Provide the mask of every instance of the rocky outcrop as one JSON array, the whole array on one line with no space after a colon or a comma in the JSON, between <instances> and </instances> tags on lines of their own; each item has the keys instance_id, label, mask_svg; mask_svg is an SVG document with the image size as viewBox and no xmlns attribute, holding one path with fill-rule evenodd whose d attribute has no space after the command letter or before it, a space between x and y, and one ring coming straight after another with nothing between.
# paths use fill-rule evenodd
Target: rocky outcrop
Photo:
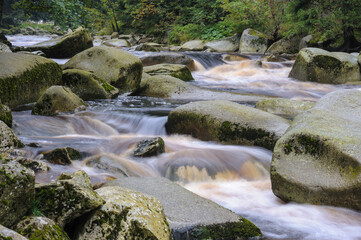
<instances>
[{"instance_id":1,"label":"rocky outcrop","mask_svg":"<svg viewBox=\"0 0 361 240\"><path fill-rule=\"evenodd\" d=\"M222 39L209 42L206 43L205 46L206 47L211 50L217 52L234 52L238 51L240 44L240 38L238 35L234 35L234 36Z\"/></svg>"},{"instance_id":2,"label":"rocky outcrop","mask_svg":"<svg viewBox=\"0 0 361 240\"><path fill-rule=\"evenodd\" d=\"M61 112L71 112L79 108L84 108L87 104L70 90L69 88L62 86L52 86L44 92L44 93L39 99L33 109L32 112L33 115L39 115L52 116L56 115Z\"/></svg>"},{"instance_id":3,"label":"rocky outcrop","mask_svg":"<svg viewBox=\"0 0 361 240\"><path fill-rule=\"evenodd\" d=\"M149 66L153 65L166 63L169 64L180 64L184 65L189 66L193 63L193 59L184 54L178 53L166 52L162 52L160 53L152 53L154 54L144 56L139 59L143 62L143 66Z\"/></svg>"},{"instance_id":4,"label":"rocky outcrop","mask_svg":"<svg viewBox=\"0 0 361 240\"><path fill-rule=\"evenodd\" d=\"M37 101L43 92L49 87L60 83L62 72L60 66L53 61L39 56L25 54L7 53L0 53L0 100L11 108L22 104L26 104Z\"/></svg>"},{"instance_id":5,"label":"rocky outcrop","mask_svg":"<svg viewBox=\"0 0 361 240\"><path fill-rule=\"evenodd\" d=\"M144 67L144 72L152 76L159 75L167 75L180 79L184 81L189 81L194 80L194 79L190 71L185 65L177 64L158 64L156 65L155 65Z\"/></svg>"},{"instance_id":6,"label":"rocky outcrop","mask_svg":"<svg viewBox=\"0 0 361 240\"><path fill-rule=\"evenodd\" d=\"M309 81L322 83L341 84L348 82L360 81L361 79L360 68L357 61L357 57L350 55L352 54L337 52L332 53L321 49L315 48L303 48L299 53L294 64L289 76L290 77L303 81Z\"/></svg>"},{"instance_id":7,"label":"rocky outcrop","mask_svg":"<svg viewBox=\"0 0 361 240\"><path fill-rule=\"evenodd\" d=\"M206 48L205 47L204 43L200 40L192 40L187 42L182 45L181 44L181 49L179 50L184 51L202 51Z\"/></svg>"},{"instance_id":8,"label":"rocky outcrop","mask_svg":"<svg viewBox=\"0 0 361 240\"><path fill-rule=\"evenodd\" d=\"M0 121L0 152L6 150L10 148L17 148L25 146L23 144L9 127L2 121Z\"/></svg>"},{"instance_id":9,"label":"rocky outcrop","mask_svg":"<svg viewBox=\"0 0 361 240\"><path fill-rule=\"evenodd\" d=\"M191 240L202 239L217 239L221 240L232 239L245 239L255 237L260 237L263 233L251 222L209 200L203 198L164 178L145 178L127 177L108 182L103 186L106 188L113 186L119 186L143 193L154 197L158 199L164 208L164 212L172 232L172 236L174 240L180 240L187 239Z\"/></svg>"},{"instance_id":10,"label":"rocky outcrop","mask_svg":"<svg viewBox=\"0 0 361 240\"><path fill-rule=\"evenodd\" d=\"M254 53L263 54L265 53L267 49L268 39L266 35L262 33L252 29L246 29L242 34L240 41L239 50L242 53Z\"/></svg>"},{"instance_id":11,"label":"rocky outcrop","mask_svg":"<svg viewBox=\"0 0 361 240\"><path fill-rule=\"evenodd\" d=\"M302 37L298 35L295 35L288 37L280 39L280 40L275 42L267 49L267 53L274 54L274 55L289 54L295 54L299 52L300 40L301 42Z\"/></svg>"},{"instance_id":12,"label":"rocky outcrop","mask_svg":"<svg viewBox=\"0 0 361 240\"><path fill-rule=\"evenodd\" d=\"M274 114L292 118L301 113L313 107L315 104L314 102L306 101L300 101L281 98L276 98L272 99L265 99L258 101L254 108Z\"/></svg>"},{"instance_id":13,"label":"rocky outcrop","mask_svg":"<svg viewBox=\"0 0 361 240\"><path fill-rule=\"evenodd\" d=\"M271 173L272 189L275 195L286 201L337 206L361 210L361 133L358 129L361 123L360 117L361 111L361 90L343 90L331 93L320 99L313 108L297 116L288 130L275 146L271 167Z\"/></svg>"},{"instance_id":14,"label":"rocky outcrop","mask_svg":"<svg viewBox=\"0 0 361 240\"><path fill-rule=\"evenodd\" d=\"M0 224L6 226L4 227L9 227L19 221L27 212L33 204L35 191L34 192L35 178L34 172L24 167L15 161L7 159L0 158Z\"/></svg>"},{"instance_id":15,"label":"rocky outcrop","mask_svg":"<svg viewBox=\"0 0 361 240\"><path fill-rule=\"evenodd\" d=\"M150 139L141 141L138 143L137 144L133 155L136 157L149 157L156 156L160 154L165 152L165 148L164 141L162 138L158 137L156 138Z\"/></svg>"},{"instance_id":16,"label":"rocky outcrop","mask_svg":"<svg viewBox=\"0 0 361 240\"><path fill-rule=\"evenodd\" d=\"M18 233L12 230L1 225L0 226L0 239L7 240L29 240Z\"/></svg>"},{"instance_id":17,"label":"rocky outcrop","mask_svg":"<svg viewBox=\"0 0 361 240\"><path fill-rule=\"evenodd\" d=\"M113 40L109 40L102 42L102 45L115 48L129 48L131 46L129 42L127 40L123 39L111 39Z\"/></svg>"},{"instance_id":18,"label":"rocky outcrop","mask_svg":"<svg viewBox=\"0 0 361 240\"><path fill-rule=\"evenodd\" d=\"M131 54L118 49L107 47L94 47L76 55L67 62L63 67L65 69L79 69L91 72L97 77L118 88L121 92L132 91L139 86L143 68L140 59Z\"/></svg>"},{"instance_id":19,"label":"rocky outcrop","mask_svg":"<svg viewBox=\"0 0 361 240\"><path fill-rule=\"evenodd\" d=\"M148 196L138 192L129 190L116 186L111 186L98 189L96 191L106 202L102 208L94 211L82 227L79 235L76 239L80 240L85 239L140 239L163 240L170 240L170 230L161 205L159 201L153 197Z\"/></svg>"},{"instance_id":20,"label":"rocky outcrop","mask_svg":"<svg viewBox=\"0 0 361 240\"><path fill-rule=\"evenodd\" d=\"M117 97L119 94L119 90L109 84L105 81L99 78L92 73L87 71L75 69L71 69L63 71L62 81L62 85L69 87L72 91L82 99L86 101L98 99L109 99Z\"/></svg>"},{"instance_id":21,"label":"rocky outcrop","mask_svg":"<svg viewBox=\"0 0 361 240\"><path fill-rule=\"evenodd\" d=\"M256 146L260 146L272 150L276 142L283 134L289 126L289 121L275 115L256 109L243 105L227 101L203 101L190 103L179 107L170 112L166 126L168 134L188 134L205 141L217 141L221 143Z\"/></svg>"},{"instance_id":22,"label":"rocky outcrop","mask_svg":"<svg viewBox=\"0 0 361 240\"><path fill-rule=\"evenodd\" d=\"M82 157L80 152L72 148L68 147L64 148L58 148L51 151L45 152L43 153L44 159L45 159L49 162L54 164L67 165L72 163L72 160L76 160L81 158Z\"/></svg>"},{"instance_id":23,"label":"rocky outcrop","mask_svg":"<svg viewBox=\"0 0 361 240\"><path fill-rule=\"evenodd\" d=\"M12 116L12 113L9 107L0 103L0 121L2 121L8 126L9 126L11 129L13 120Z\"/></svg>"}]
</instances>

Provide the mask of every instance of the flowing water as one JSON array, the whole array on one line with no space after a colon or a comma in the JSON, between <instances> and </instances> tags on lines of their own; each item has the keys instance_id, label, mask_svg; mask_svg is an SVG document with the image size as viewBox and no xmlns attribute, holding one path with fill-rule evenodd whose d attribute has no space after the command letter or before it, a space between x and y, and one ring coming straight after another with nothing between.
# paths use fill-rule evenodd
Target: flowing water
<instances>
[{"instance_id":1,"label":"flowing water","mask_svg":"<svg viewBox=\"0 0 361 240\"><path fill-rule=\"evenodd\" d=\"M116 99L92 101L86 111L73 114L66 114L54 117L32 116L30 111L14 112L15 130L21 140L26 144L34 142L40 144L39 148L26 147L29 157L41 159L41 153L56 147L70 146L81 151L86 158L81 161L74 161L71 166L51 165L52 171L36 175L38 182L48 182L57 178L61 172L73 172L83 168L91 177L93 183L105 181L124 176L162 176L180 183L186 188L227 208L248 218L261 228L267 239L361 239L361 213L341 208L290 203L284 203L272 194L269 173L269 168L273 152L257 147L223 145L211 142L204 142L188 136L174 135L167 135L164 126L167 120L167 114L176 107L188 102L186 101L141 97L131 97L123 95ZM289 61L274 63L264 61L261 56L249 56L241 61L231 61L220 54L204 54L186 53L198 61L198 70L193 73L195 80L192 84L202 87L229 91L299 99L316 100L329 92L342 88L353 87L345 85L338 86L300 82L287 77L293 63ZM132 150L137 142L160 135L165 141L166 153L150 158L136 159L131 156ZM30 37L22 37L19 42L25 39L35 40ZM17 36L9 39L16 42ZM137 52L138 56L145 53Z\"/></svg>"}]
</instances>

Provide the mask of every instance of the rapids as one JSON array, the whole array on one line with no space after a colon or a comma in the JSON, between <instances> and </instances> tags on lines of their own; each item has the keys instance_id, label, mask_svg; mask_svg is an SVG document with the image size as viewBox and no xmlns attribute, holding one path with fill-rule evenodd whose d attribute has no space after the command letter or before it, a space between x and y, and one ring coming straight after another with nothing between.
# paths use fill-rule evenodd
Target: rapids
<instances>
[{"instance_id":1,"label":"rapids","mask_svg":"<svg viewBox=\"0 0 361 240\"><path fill-rule=\"evenodd\" d=\"M37 174L37 182L48 182L55 179L63 172L73 172L83 168L91 177L93 184L123 176L162 176L178 182L186 188L227 208L249 219L260 227L267 239L361 239L361 213L347 209L324 206L314 206L305 204L285 203L273 195L269 176L269 168L273 152L257 147L221 145L217 143L201 141L188 136L174 135L167 135L164 127L169 111L187 102L178 100L141 97L132 97L123 95L113 100L90 101L88 110L74 114L66 114L54 117L32 116L30 111L13 112L14 122L14 130L25 144L38 143L40 148L26 147L28 157L41 160L41 152L58 147L70 146L79 150L87 157L81 161L75 161L69 166L50 165L52 169L49 173ZM343 88L349 88L353 86L341 85L337 86L331 85L301 82L288 78L293 61L274 63L264 61L261 56L251 56L242 61L227 61L221 54L209 53L185 53L197 60L198 69L192 73L195 79L192 84L202 87L230 91L296 99L305 99L315 101L327 93ZM156 157L137 159L130 155L137 141L161 135L165 142L167 152ZM24 45L30 41L34 43L45 39L37 39L33 36L10 36L9 40L16 45ZM137 52L138 56L147 53Z\"/></svg>"}]
</instances>

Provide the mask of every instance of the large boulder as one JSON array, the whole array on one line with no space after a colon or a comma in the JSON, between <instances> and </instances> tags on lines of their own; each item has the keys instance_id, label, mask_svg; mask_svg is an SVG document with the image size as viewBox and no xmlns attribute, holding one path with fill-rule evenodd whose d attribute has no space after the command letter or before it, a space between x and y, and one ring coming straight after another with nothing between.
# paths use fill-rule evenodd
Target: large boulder
<instances>
[{"instance_id":1,"label":"large boulder","mask_svg":"<svg viewBox=\"0 0 361 240\"><path fill-rule=\"evenodd\" d=\"M87 104L70 90L69 88L62 86L52 86L44 92L44 93L39 99L33 109L31 114L37 115L41 115L52 116L56 115L61 112L70 112L75 110L78 108L82 107L84 108Z\"/></svg>"},{"instance_id":2,"label":"large boulder","mask_svg":"<svg viewBox=\"0 0 361 240\"><path fill-rule=\"evenodd\" d=\"M113 186L118 186L134 190L154 197L158 199L164 208L164 212L172 232L172 239L177 240L190 239L188 240L205 239L216 239L220 240L233 239L245 239L255 237L260 237L263 233L251 222L209 200L203 198L164 178L145 178L127 177L108 182L103 186L106 188Z\"/></svg>"},{"instance_id":3,"label":"large boulder","mask_svg":"<svg viewBox=\"0 0 361 240\"><path fill-rule=\"evenodd\" d=\"M297 116L288 130L275 146L271 167L271 173L272 189L275 195L286 201L337 206L361 210L361 132L359 127L361 123L360 117L361 111L361 90L342 90L331 93L320 99L313 108Z\"/></svg>"},{"instance_id":4,"label":"large boulder","mask_svg":"<svg viewBox=\"0 0 361 240\"><path fill-rule=\"evenodd\" d=\"M0 152L13 147L17 148L25 146L23 144L14 133L4 122L0 120Z\"/></svg>"},{"instance_id":5,"label":"large boulder","mask_svg":"<svg viewBox=\"0 0 361 240\"><path fill-rule=\"evenodd\" d=\"M156 65L155 65L144 67L144 72L152 76L159 75L167 75L180 79L184 81L189 81L194 80L194 79L190 71L185 65L177 64L158 64Z\"/></svg>"},{"instance_id":6,"label":"large boulder","mask_svg":"<svg viewBox=\"0 0 361 240\"><path fill-rule=\"evenodd\" d=\"M300 40L301 42L302 37L298 35L294 35L292 36L283 38L278 41L274 42L267 50L268 53L277 55L284 54L295 54L299 52Z\"/></svg>"},{"instance_id":7,"label":"large boulder","mask_svg":"<svg viewBox=\"0 0 361 240\"><path fill-rule=\"evenodd\" d=\"M102 42L101 46L102 45L110 47L119 48L124 48L124 47L126 48L131 46L129 42L127 40L123 39L111 39L113 40L109 40Z\"/></svg>"},{"instance_id":8,"label":"large boulder","mask_svg":"<svg viewBox=\"0 0 361 240\"><path fill-rule=\"evenodd\" d=\"M106 202L103 207L93 212L84 224L81 229L78 237L74 238L79 240L92 239L138 239L161 240L169 240L171 235L169 227L163 211L163 208L159 201L153 197L148 196L138 192L129 190L116 186L111 186L98 189L96 191Z\"/></svg>"},{"instance_id":9,"label":"large boulder","mask_svg":"<svg viewBox=\"0 0 361 240\"><path fill-rule=\"evenodd\" d=\"M0 42L0 53L3 52L8 52L8 53L12 52L9 46L4 43Z\"/></svg>"},{"instance_id":10,"label":"large boulder","mask_svg":"<svg viewBox=\"0 0 361 240\"><path fill-rule=\"evenodd\" d=\"M76 30L56 39L50 40L33 45L28 47L22 48L22 50L35 51L39 50L45 53L47 57L54 58L68 58L87 49L92 47L93 45L92 39L90 35L86 29L82 28L75 29Z\"/></svg>"},{"instance_id":11,"label":"large boulder","mask_svg":"<svg viewBox=\"0 0 361 240\"><path fill-rule=\"evenodd\" d=\"M357 57L347 53L336 52L332 53L325 50L320 49L316 48L303 48L299 53L294 64L289 76L290 77L303 81L309 81L322 83L341 84L348 82L359 81L361 80L360 68L357 61Z\"/></svg>"},{"instance_id":12,"label":"large boulder","mask_svg":"<svg viewBox=\"0 0 361 240\"><path fill-rule=\"evenodd\" d=\"M244 53L253 53L264 54L267 49L268 39L266 35L262 33L252 29L247 29L243 31L240 41L239 50L239 52Z\"/></svg>"},{"instance_id":13,"label":"large boulder","mask_svg":"<svg viewBox=\"0 0 361 240\"><path fill-rule=\"evenodd\" d=\"M12 127L12 123L13 121L11 109L7 106L0 103L0 121L2 121L11 128Z\"/></svg>"},{"instance_id":14,"label":"large boulder","mask_svg":"<svg viewBox=\"0 0 361 240\"><path fill-rule=\"evenodd\" d=\"M72 91L82 99L87 101L91 100L100 99L108 99L117 97L119 94L119 90L109 84L105 81L99 78L92 73L87 71L75 69L70 69L63 71L62 81L62 85L69 87Z\"/></svg>"},{"instance_id":15,"label":"large boulder","mask_svg":"<svg viewBox=\"0 0 361 240\"><path fill-rule=\"evenodd\" d=\"M24 167L15 161L0 158L0 224L6 227L10 227L21 219L28 211L32 205L34 201L35 190L35 176L34 172Z\"/></svg>"},{"instance_id":16,"label":"large boulder","mask_svg":"<svg viewBox=\"0 0 361 240\"><path fill-rule=\"evenodd\" d=\"M182 45L180 50L183 51L202 51L206 48L205 47L204 43L200 40L192 40L187 42Z\"/></svg>"},{"instance_id":17,"label":"large boulder","mask_svg":"<svg viewBox=\"0 0 361 240\"><path fill-rule=\"evenodd\" d=\"M93 47L76 55L67 62L63 67L65 69L80 69L94 73L94 75L121 90L121 92L131 91L138 87L140 82L143 68L142 64L139 58L131 54L121 50L108 47Z\"/></svg>"},{"instance_id":18,"label":"large boulder","mask_svg":"<svg viewBox=\"0 0 361 240\"><path fill-rule=\"evenodd\" d=\"M165 52L161 52L159 53L152 53L154 54L144 56L140 58L143 64L143 66L149 66L153 65L166 63L169 64L180 64L184 65L189 66L193 63L193 59L184 54L179 53Z\"/></svg>"},{"instance_id":19,"label":"large boulder","mask_svg":"<svg viewBox=\"0 0 361 240\"><path fill-rule=\"evenodd\" d=\"M240 37L237 35L235 35L230 37L222 39L209 42L206 43L205 46L213 51L218 52L235 52L239 49L240 43Z\"/></svg>"},{"instance_id":20,"label":"large boulder","mask_svg":"<svg viewBox=\"0 0 361 240\"><path fill-rule=\"evenodd\" d=\"M91 182L89 176L83 171L79 171L72 174L64 173L59 177L57 181L47 184L40 184L35 187L37 207L41 214L55 221L60 227L64 227L68 223L77 218L103 205L103 201L97 193L93 191Z\"/></svg>"},{"instance_id":21,"label":"large boulder","mask_svg":"<svg viewBox=\"0 0 361 240\"><path fill-rule=\"evenodd\" d=\"M204 141L216 141L228 144L232 144L256 146L260 146L272 150L276 142L283 134L289 126L289 121L280 117L254 108L228 101L202 101L191 103L178 107L170 112L166 126L167 132L171 134L189 134Z\"/></svg>"},{"instance_id":22,"label":"large boulder","mask_svg":"<svg viewBox=\"0 0 361 240\"><path fill-rule=\"evenodd\" d=\"M29 240L18 233L12 230L1 225L0 226L0 239L5 240Z\"/></svg>"},{"instance_id":23,"label":"large boulder","mask_svg":"<svg viewBox=\"0 0 361 240\"><path fill-rule=\"evenodd\" d=\"M299 50L303 49L304 48L311 47L313 38L313 35L308 35L304 37L300 40L299 45Z\"/></svg>"},{"instance_id":24,"label":"large boulder","mask_svg":"<svg viewBox=\"0 0 361 240\"><path fill-rule=\"evenodd\" d=\"M12 107L23 104L26 104L37 101L43 92L49 87L60 83L61 81L62 71L59 65L53 61L39 56L26 54L6 53L0 53L0 99L2 103Z\"/></svg>"}]
</instances>

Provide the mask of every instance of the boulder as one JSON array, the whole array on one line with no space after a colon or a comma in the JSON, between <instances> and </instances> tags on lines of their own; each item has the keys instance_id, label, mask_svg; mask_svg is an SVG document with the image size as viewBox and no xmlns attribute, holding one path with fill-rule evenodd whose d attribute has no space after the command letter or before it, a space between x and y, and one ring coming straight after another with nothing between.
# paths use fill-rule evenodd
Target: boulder
<instances>
[{"instance_id":1,"label":"boulder","mask_svg":"<svg viewBox=\"0 0 361 240\"><path fill-rule=\"evenodd\" d=\"M134 169L128 167L130 166L122 161L121 162L119 157L112 155L108 155L104 154L106 155L99 155L93 156L84 160L86 166L104 171L107 173L111 173L113 176L120 177L126 177L130 175L134 175L136 176L139 174L133 174L132 170ZM126 161L124 162L128 162L130 161Z\"/></svg>"},{"instance_id":2,"label":"boulder","mask_svg":"<svg viewBox=\"0 0 361 240\"><path fill-rule=\"evenodd\" d=\"M180 79L184 81L189 81L194 80L194 79L190 71L185 65L177 64L158 64L156 65L155 65L144 67L144 72L152 76L159 75L167 75Z\"/></svg>"},{"instance_id":3,"label":"boulder","mask_svg":"<svg viewBox=\"0 0 361 240\"><path fill-rule=\"evenodd\" d=\"M29 240L18 233L1 225L0 226L0 239L5 240Z\"/></svg>"},{"instance_id":4,"label":"boulder","mask_svg":"<svg viewBox=\"0 0 361 240\"><path fill-rule=\"evenodd\" d=\"M97 193L93 191L91 182L89 176L83 171L79 171L72 174L64 173L54 182L47 184L40 184L35 187L37 207L41 214L55 221L60 227L64 227L68 223L77 218L103 205L103 201Z\"/></svg>"},{"instance_id":5,"label":"boulder","mask_svg":"<svg viewBox=\"0 0 361 240\"><path fill-rule=\"evenodd\" d=\"M360 81L361 79L360 68L357 61L357 57L350 55L352 54L337 52L332 53L321 49L315 48L303 48L299 53L294 64L289 76L290 77L303 81L309 81L322 83L337 84L342 84L347 82Z\"/></svg>"},{"instance_id":6,"label":"boulder","mask_svg":"<svg viewBox=\"0 0 361 240\"><path fill-rule=\"evenodd\" d=\"M133 155L136 157L149 157L156 156L160 154L165 152L165 148L164 141L162 138L158 137L156 138L150 139L141 141L138 143L137 144Z\"/></svg>"},{"instance_id":7,"label":"boulder","mask_svg":"<svg viewBox=\"0 0 361 240\"><path fill-rule=\"evenodd\" d=\"M80 152L72 148L68 147L64 148L59 148L46 152L43 153L44 159L45 159L49 162L54 164L67 165L72 163L72 160L76 160L81 158L82 157Z\"/></svg>"},{"instance_id":8,"label":"boulder","mask_svg":"<svg viewBox=\"0 0 361 240\"><path fill-rule=\"evenodd\" d=\"M33 204L35 191L34 192L35 180L35 176L34 172L24 167L15 161L7 159L0 158L0 224L6 227L10 227L21 219L28 211Z\"/></svg>"},{"instance_id":9,"label":"boulder","mask_svg":"<svg viewBox=\"0 0 361 240\"><path fill-rule=\"evenodd\" d=\"M76 239L80 240L85 239L140 239L163 240L169 240L171 235L171 234L162 206L158 200L154 198L135 191L129 190L116 186L98 188L96 191L106 202L102 208L94 211L82 227L79 235Z\"/></svg>"},{"instance_id":10,"label":"boulder","mask_svg":"<svg viewBox=\"0 0 361 240\"><path fill-rule=\"evenodd\" d=\"M109 84L105 81L99 78L94 74L90 72L82 70L74 69L63 70L62 85L69 87L74 93L84 100L88 101L98 99L109 99L117 97L119 94L119 90Z\"/></svg>"},{"instance_id":11,"label":"boulder","mask_svg":"<svg viewBox=\"0 0 361 240\"><path fill-rule=\"evenodd\" d=\"M23 157L19 157L19 158L14 159L23 166L34 171L36 173L42 172L46 172L50 170L51 169L48 164L47 164L44 162L31 159Z\"/></svg>"},{"instance_id":12,"label":"boulder","mask_svg":"<svg viewBox=\"0 0 361 240\"><path fill-rule=\"evenodd\" d=\"M22 50L31 51L35 51L39 50L45 53L47 57L52 58L68 58L87 49L92 47L93 45L92 39L90 35L86 29L81 27L72 32L67 34L61 37L43 42L24 48L19 48Z\"/></svg>"},{"instance_id":13,"label":"boulder","mask_svg":"<svg viewBox=\"0 0 361 240\"><path fill-rule=\"evenodd\" d=\"M361 111L361 90L342 90L328 94L319 100L313 108L297 116L288 130L275 146L271 167L271 173L272 189L275 195L286 201L337 206L361 210L361 132L359 127L361 123L360 117Z\"/></svg>"},{"instance_id":14,"label":"boulder","mask_svg":"<svg viewBox=\"0 0 361 240\"><path fill-rule=\"evenodd\" d=\"M180 64L184 65L189 66L193 63L193 59L184 54L178 53L166 52L162 52L160 53L152 53L154 54L144 56L140 58L143 64L143 66L149 66L153 65L166 63L169 64Z\"/></svg>"},{"instance_id":15,"label":"boulder","mask_svg":"<svg viewBox=\"0 0 361 240\"><path fill-rule=\"evenodd\" d=\"M242 53L252 53L263 54L265 53L267 49L268 39L266 35L262 33L252 29L247 29L243 31L240 41L239 50Z\"/></svg>"},{"instance_id":16,"label":"boulder","mask_svg":"<svg viewBox=\"0 0 361 240\"><path fill-rule=\"evenodd\" d=\"M4 122L0 120L0 152L10 148L20 148L24 146L23 144L14 133Z\"/></svg>"},{"instance_id":17,"label":"boulder","mask_svg":"<svg viewBox=\"0 0 361 240\"><path fill-rule=\"evenodd\" d=\"M87 104L70 90L68 87L60 86L52 86L44 92L44 93L39 99L35 105L32 111L32 115L37 115L54 116L61 112L71 112L79 108L84 108Z\"/></svg>"},{"instance_id":18,"label":"boulder","mask_svg":"<svg viewBox=\"0 0 361 240\"><path fill-rule=\"evenodd\" d=\"M143 193L154 197L158 199L162 205L170 227L172 231L172 239L177 240L190 239L188 240L203 239L217 239L221 240L232 239L244 239L254 237L260 237L263 233L251 222L209 200L203 198L164 178L145 178L127 177L108 182L103 186L106 188L113 186L119 186Z\"/></svg>"},{"instance_id":19,"label":"boulder","mask_svg":"<svg viewBox=\"0 0 361 240\"><path fill-rule=\"evenodd\" d=\"M76 55L72 58L63 66L64 70L69 69L80 69L94 73L95 76L120 89L121 92L131 91L138 87L140 82L143 68L142 64L139 58L127 52L117 49L102 46L100 47L94 47Z\"/></svg>"},{"instance_id":20,"label":"boulder","mask_svg":"<svg viewBox=\"0 0 361 240\"><path fill-rule=\"evenodd\" d=\"M138 45L135 49L135 51L142 51L155 52L164 51L168 50L168 48L161 44L157 43L145 43Z\"/></svg>"},{"instance_id":21,"label":"boulder","mask_svg":"<svg viewBox=\"0 0 361 240\"><path fill-rule=\"evenodd\" d=\"M288 37L280 39L280 40L275 42L267 49L267 53L278 55L280 55L284 53L289 54L295 54L299 52L299 47L302 37L298 35L295 35Z\"/></svg>"},{"instance_id":22,"label":"boulder","mask_svg":"<svg viewBox=\"0 0 361 240\"><path fill-rule=\"evenodd\" d=\"M0 121L2 121L11 128L12 126L13 119L12 117L12 113L9 107L0 103Z\"/></svg>"},{"instance_id":23,"label":"boulder","mask_svg":"<svg viewBox=\"0 0 361 240\"><path fill-rule=\"evenodd\" d=\"M216 52L235 52L239 49L240 43L240 38L236 33L236 35L226 38L209 42L205 44L205 47L209 48Z\"/></svg>"},{"instance_id":24,"label":"boulder","mask_svg":"<svg viewBox=\"0 0 361 240\"><path fill-rule=\"evenodd\" d=\"M205 46L201 40L192 40L187 42L182 45L180 50L183 51L203 51L205 48Z\"/></svg>"},{"instance_id":25,"label":"boulder","mask_svg":"<svg viewBox=\"0 0 361 240\"><path fill-rule=\"evenodd\" d=\"M109 46L107 47L120 48L129 47L131 46L129 42L127 40L123 39L111 39L113 40L109 40L102 42L102 45Z\"/></svg>"},{"instance_id":26,"label":"boulder","mask_svg":"<svg viewBox=\"0 0 361 240\"><path fill-rule=\"evenodd\" d=\"M315 103L310 101L300 101L281 98L276 98L272 99L265 99L258 101L254 108L274 114L288 117L293 118L300 113L301 113L311 108L315 105Z\"/></svg>"},{"instance_id":27,"label":"boulder","mask_svg":"<svg viewBox=\"0 0 361 240\"><path fill-rule=\"evenodd\" d=\"M0 42L0 53L3 52L9 52L7 53L12 52L9 46L4 43Z\"/></svg>"},{"instance_id":28,"label":"boulder","mask_svg":"<svg viewBox=\"0 0 361 240\"><path fill-rule=\"evenodd\" d=\"M25 237L31 240L41 239L42 240L70 240L68 234L62 229L52 220L48 218L44 217L38 217L35 216L31 217L27 217L21 221L16 225L15 230Z\"/></svg>"},{"instance_id":29,"label":"boulder","mask_svg":"<svg viewBox=\"0 0 361 240\"><path fill-rule=\"evenodd\" d=\"M299 50L300 50L304 48L311 47L312 43L311 45L312 38L313 40L313 35L308 35L304 37L300 40L299 45Z\"/></svg>"},{"instance_id":30,"label":"boulder","mask_svg":"<svg viewBox=\"0 0 361 240\"><path fill-rule=\"evenodd\" d=\"M118 32L113 32L110 37L112 39L117 39L119 36Z\"/></svg>"},{"instance_id":31,"label":"boulder","mask_svg":"<svg viewBox=\"0 0 361 240\"><path fill-rule=\"evenodd\" d=\"M289 126L289 121L280 117L254 108L228 101L202 101L198 102L193 102L176 108L170 112L166 126L168 134L188 134L205 141L216 141L227 144L232 144L258 146L272 150L276 142L283 134Z\"/></svg>"},{"instance_id":32,"label":"boulder","mask_svg":"<svg viewBox=\"0 0 361 240\"><path fill-rule=\"evenodd\" d=\"M53 61L40 56L24 54L8 53L0 53L0 100L11 108L22 104L26 104L37 101L43 92L49 87L60 83L61 81L62 71L59 65Z\"/></svg>"},{"instance_id":33,"label":"boulder","mask_svg":"<svg viewBox=\"0 0 361 240\"><path fill-rule=\"evenodd\" d=\"M10 47L12 47L11 41L10 43L3 32L0 32L0 43L3 43Z\"/></svg>"}]
</instances>

